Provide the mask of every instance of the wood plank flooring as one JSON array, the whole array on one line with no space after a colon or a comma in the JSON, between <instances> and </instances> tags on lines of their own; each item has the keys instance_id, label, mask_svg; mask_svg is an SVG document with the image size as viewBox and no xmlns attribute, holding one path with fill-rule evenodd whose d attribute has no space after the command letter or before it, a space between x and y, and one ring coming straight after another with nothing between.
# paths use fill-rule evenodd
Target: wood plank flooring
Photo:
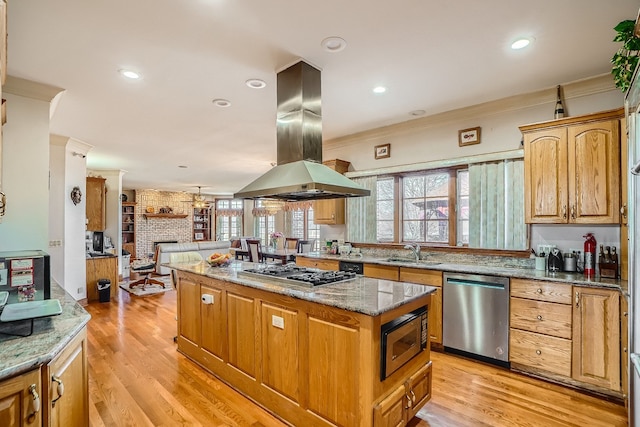
<instances>
[{"instance_id":1,"label":"wood plank flooring","mask_svg":"<svg viewBox=\"0 0 640 427\"><path fill-rule=\"evenodd\" d=\"M88 327L88 341L90 420L92 426L283 426L282 422L179 354L172 339L176 332L176 291L136 298L119 288L119 298L108 303L91 303L85 307L93 315ZM621 405L495 367L455 356L433 352L433 398L409 424L413 427L441 427L528 426L543 427L566 426L627 426L626 409Z\"/></svg>"}]
</instances>

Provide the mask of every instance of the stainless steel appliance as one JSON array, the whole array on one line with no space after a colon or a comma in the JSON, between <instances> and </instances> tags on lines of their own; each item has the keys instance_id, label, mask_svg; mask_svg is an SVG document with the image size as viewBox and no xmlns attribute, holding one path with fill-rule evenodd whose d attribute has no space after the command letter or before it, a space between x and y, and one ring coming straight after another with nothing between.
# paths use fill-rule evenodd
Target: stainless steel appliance
<instances>
[{"instance_id":1,"label":"stainless steel appliance","mask_svg":"<svg viewBox=\"0 0 640 427\"><path fill-rule=\"evenodd\" d=\"M339 269L340 271L344 271L353 272L357 274L364 274L363 271L363 262L342 261L343 260L339 261Z\"/></svg>"},{"instance_id":2,"label":"stainless steel appliance","mask_svg":"<svg viewBox=\"0 0 640 427\"><path fill-rule=\"evenodd\" d=\"M443 273L443 345L446 351L456 352L490 362L502 365L508 365L509 324L509 279L505 277L465 274Z\"/></svg>"},{"instance_id":3,"label":"stainless steel appliance","mask_svg":"<svg viewBox=\"0 0 640 427\"><path fill-rule=\"evenodd\" d=\"M562 254L559 249L555 248L551 250L548 256L548 272L561 272L563 269L563 258Z\"/></svg>"},{"instance_id":4,"label":"stainless steel appliance","mask_svg":"<svg viewBox=\"0 0 640 427\"><path fill-rule=\"evenodd\" d=\"M7 304L29 301L50 299L50 258L48 254L40 250L25 250L23 251L0 252L0 292L8 292L7 300Z\"/></svg>"},{"instance_id":5,"label":"stainless steel appliance","mask_svg":"<svg viewBox=\"0 0 640 427\"><path fill-rule=\"evenodd\" d=\"M311 287L341 282L354 279L356 278L356 274L352 272L340 271L330 271L300 267L293 265L265 265L265 268L246 269L237 273L238 277L243 277L255 279L262 279L269 278L269 280L280 283Z\"/></svg>"},{"instance_id":6,"label":"stainless steel appliance","mask_svg":"<svg viewBox=\"0 0 640 427\"><path fill-rule=\"evenodd\" d=\"M426 308L423 307L410 313L395 319L381 326L381 364L380 379L383 380L389 376L419 353L426 348L428 341L427 333L428 331L428 316Z\"/></svg>"}]
</instances>

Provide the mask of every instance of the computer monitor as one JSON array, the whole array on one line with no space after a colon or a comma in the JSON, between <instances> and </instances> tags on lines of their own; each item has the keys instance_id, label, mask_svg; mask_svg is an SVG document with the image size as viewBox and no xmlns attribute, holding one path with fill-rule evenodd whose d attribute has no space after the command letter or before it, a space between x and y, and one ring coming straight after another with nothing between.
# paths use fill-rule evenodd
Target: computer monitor
<instances>
[{"instance_id":1,"label":"computer monitor","mask_svg":"<svg viewBox=\"0 0 640 427\"><path fill-rule=\"evenodd\" d=\"M97 252L101 253L104 252L104 233L102 232L94 231L93 234L92 238L93 244L93 252Z\"/></svg>"}]
</instances>

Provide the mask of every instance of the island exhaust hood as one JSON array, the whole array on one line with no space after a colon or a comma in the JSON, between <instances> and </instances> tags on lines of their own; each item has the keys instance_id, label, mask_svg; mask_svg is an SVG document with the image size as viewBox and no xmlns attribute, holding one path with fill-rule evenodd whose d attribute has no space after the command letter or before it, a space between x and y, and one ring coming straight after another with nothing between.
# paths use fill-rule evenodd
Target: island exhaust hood
<instances>
[{"instance_id":1,"label":"island exhaust hood","mask_svg":"<svg viewBox=\"0 0 640 427\"><path fill-rule=\"evenodd\" d=\"M295 201L368 196L371 192L341 174L322 164L321 83L319 70L302 60L277 74L277 165L235 194L234 198L255 199L262 198Z\"/></svg>"}]
</instances>

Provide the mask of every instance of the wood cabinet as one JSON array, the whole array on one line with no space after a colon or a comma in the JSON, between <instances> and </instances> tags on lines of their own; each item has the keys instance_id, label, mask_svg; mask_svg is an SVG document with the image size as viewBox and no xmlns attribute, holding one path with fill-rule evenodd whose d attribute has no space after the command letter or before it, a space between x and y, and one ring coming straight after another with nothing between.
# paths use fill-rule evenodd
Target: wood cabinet
<instances>
[{"instance_id":1,"label":"wood cabinet","mask_svg":"<svg viewBox=\"0 0 640 427\"><path fill-rule=\"evenodd\" d=\"M442 271L420 269L418 268L400 267L399 272L399 281L433 286L437 288L436 292L431 295L431 304L429 308L428 319L429 325L430 343L442 345L443 322L442 299Z\"/></svg>"},{"instance_id":2,"label":"wood cabinet","mask_svg":"<svg viewBox=\"0 0 640 427\"><path fill-rule=\"evenodd\" d=\"M376 264L371 264L365 263L363 266L363 275L366 277L381 279L386 280L390 280L399 281L399 268L395 266L382 265Z\"/></svg>"},{"instance_id":3,"label":"wood cabinet","mask_svg":"<svg viewBox=\"0 0 640 427\"><path fill-rule=\"evenodd\" d=\"M53 427L83 427L89 425L88 385L88 372L86 342L86 329L83 329L59 355L43 369L43 393L47 397L43 412L45 425Z\"/></svg>"},{"instance_id":4,"label":"wood cabinet","mask_svg":"<svg viewBox=\"0 0 640 427\"><path fill-rule=\"evenodd\" d=\"M373 425L376 427L394 427L405 426L416 415L419 410L431 397L431 383L432 379L431 370L431 362L430 362L413 375L402 385L397 388L378 404L374 408L374 421Z\"/></svg>"},{"instance_id":5,"label":"wood cabinet","mask_svg":"<svg viewBox=\"0 0 640 427\"><path fill-rule=\"evenodd\" d=\"M333 199L319 200L314 202L313 210L314 214L314 224L331 225L345 224L345 198L340 198L338 199ZM323 162L323 164L340 173L343 174L348 171L351 162L336 159Z\"/></svg>"},{"instance_id":6,"label":"wood cabinet","mask_svg":"<svg viewBox=\"0 0 640 427\"><path fill-rule=\"evenodd\" d=\"M301 257L296 257L296 264L300 266L305 267L316 268L324 270L339 270L339 261L337 260L317 259L313 258Z\"/></svg>"},{"instance_id":7,"label":"wood cabinet","mask_svg":"<svg viewBox=\"0 0 640 427\"><path fill-rule=\"evenodd\" d=\"M0 382L0 425L10 427L16 426L31 427L47 426L56 427L84 427L89 425L88 387L88 369L86 355L86 328L83 329L67 344L49 364Z\"/></svg>"},{"instance_id":8,"label":"wood cabinet","mask_svg":"<svg viewBox=\"0 0 640 427\"><path fill-rule=\"evenodd\" d=\"M431 374L430 349L424 350L384 380L380 380L380 328L382 324L430 303L429 295L377 316L370 316L183 271L178 271L178 350L247 396L293 425L373 425L377 406L398 388L402 388L406 401L396 408L402 415L402 426L431 398Z\"/></svg>"},{"instance_id":9,"label":"wood cabinet","mask_svg":"<svg viewBox=\"0 0 640 427\"><path fill-rule=\"evenodd\" d=\"M109 279L111 284L110 293L110 299L116 299L117 297L119 278L117 263L118 261L118 257L114 256L104 257L86 258L86 296L88 301L90 302L99 300L99 293L97 289L97 283L99 279Z\"/></svg>"},{"instance_id":10,"label":"wood cabinet","mask_svg":"<svg viewBox=\"0 0 640 427\"><path fill-rule=\"evenodd\" d=\"M192 237L193 241L207 241L212 240L211 233L211 208L193 208L193 235Z\"/></svg>"},{"instance_id":11,"label":"wood cabinet","mask_svg":"<svg viewBox=\"0 0 640 427\"><path fill-rule=\"evenodd\" d=\"M519 127L524 136L525 166L525 222L534 223L618 224L620 215L620 121L624 113L624 109L620 109L584 116L568 118Z\"/></svg>"},{"instance_id":12,"label":"wood cabinet","mask_svg":"<svg viewBox=\"0 0 640 427\"><path fill-rule=\"evenodd\" d=\"M576 380L616 391L621 390L620 364L620 311L619 292L614 290L582 287L574 287L575 299L573 318L573 356L572 377Z\"/></svg>"},{"instance_id":13,"label":"wood cabinet","mask_svg":"<svg viewBox=\"0 0 640 427\"><path fill-rule=\"evenodd\" d=\"M104 231L106 227L106 179L98 177L86 177L86 207L87 229L89 231Z\"/></svg>"},{"instance_id":14,"label":"wood cabinet","mask_svg":"<svg viewBox=\"0 0 640 427\"><path fill-rule=\"evenodd\" d=\"M34 369L34 370L0 382L0 418L2 426L11 427L27 426L30 427L38 427L42 425L42 418L41 414L42 402L42 392L40 374L40 369Z\"/></svg>"},{"instance_id":15,"label":"wood cabinet","mask_svg":"<svg viewBox=\"0 0 640 427\"><path fill-rule=\"evenodd\" d=\"M131 255L131 260L135 259L136 249L136 215L135 210L136 206L136 202L122 202L121 214L122 232L122 249L128 251Z\"/></svg>"},{"instance_id":16,"label":"wood cabinet","mask_svg":"<svg viewBox=\"0 0 640 427\"><path fill-rule=\"evenodd\" d=\"M510 360L512 368L529 372L557 381L619 397L622 397L621 366L621 338L620 295L618 290L573 286L561 283L518 279L511 279L510 318Z\"/></svg>"}]
</instances>

